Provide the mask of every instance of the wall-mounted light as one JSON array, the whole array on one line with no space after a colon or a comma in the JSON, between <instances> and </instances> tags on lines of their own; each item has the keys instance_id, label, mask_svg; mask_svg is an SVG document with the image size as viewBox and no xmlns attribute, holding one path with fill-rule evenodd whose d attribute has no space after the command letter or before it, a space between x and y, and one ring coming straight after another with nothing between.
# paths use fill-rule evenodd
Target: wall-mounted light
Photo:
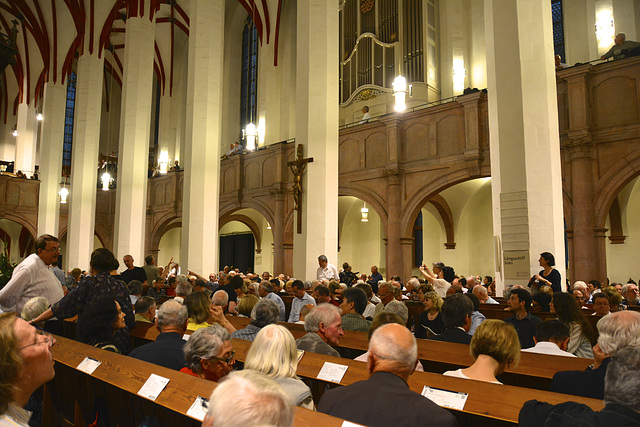
<instances>
[{"instance_id":1,"label":"wall-mounted light","mask_svg":"<svg viewBox=\"0 0 640 427\"><path fill-rule=\"evenodd\" d=\"M271 230L271 228L270 223L267 223L267 229Z\"/></svg>"},{"instance_id":2,"label":"wall-mounted light","mask_svg":"<svg viewBox=\"0 0 640 427\"><path fill-rule=\"evenodd\" d=\"M255 141L257 134L257 130L255 125L251 122L246 127L243 131L243 137L245 138L246 142L246 148L249 152L255 149Z\"/></svg>"},{"instance_id":3,"label":"wall-mounted light","mask_svg":"<svg viewBox=\"0 0 640 427\"><path fill-rule=\"evenodd\" d=\"M159 157L158 163L159 165L159 171L162 175L167 173L169 161L168 156L168 152L166 151L162 151Z\"/></svg>"},{"instance_id":4,"label":"wall-mounted light","mask_svg":"<svg viewBox=\"0 0 640 427\"><path fill-rule=\"evenodd\" d=\"M395 100L395 111L400 112L405 111L406 107L405 102L407 90L406 77L405 79L402 75L398 75L394 80L393 84L393 88Z\"/></svg>"},{"instance_id":5,"label":"wall-mounted light","mask_svg":"<svg viewBox=\"0 0 640 427\"><path fill-rule=\"evenodd\" d=\"M453 87L454 93L462 93L464 90L464 86L466 74L466 70L464 67L464 63L463 59L453 59Z\"/></svg>"},{"instance_id":6,"label":"wall-mounted light","mask_svg":"<svg viewBox=\"0 0 640 427\"><path fill-rule=\"evenodd\" d=\"M612 11L608 9L602 9L598 11L596 17L595 30L597 38L598 46L601 49L606 49L614 43L615 33L614 23Z\"/></svg>"},{"instance_id":7,"label":"wall-mounted light","mask_svg":"<svg viewBox=\"0 0 640 427\"><path fill-rule=\"evenodd\" d=\"M362 209L361 207L361 222L368 222L368 209L366 206L366 202L363 207Z\"/></svg>"},{"instance_id":8,"label":"wall-mounted light","mask_svg":"<svg viewBox=\"0 0 640 427\"><path fill-rule=\"evenodd\" d=\"M66 204L69 193L69 191L64 184L63 185L59 192L60 198L60 203L62 204Z\"/></svg>"},{"instance_id":9,"label":"wall-mounted light","mask_svg":"<svg viewBox=\"0 0 640 427\"><path fill-rule=\"evenodd\" d=\"M102 186L102 190L104 191L108 191L109 189L109 185L111 181L111 177L109 173L107 172L105 172L101 177Z\"/></svg>"},{"instance_id":10,"label":"wall-mounted light","mask_svg":"<svg viewBox=\"0 0 640 427\"><path fill-rule=\"evenodd\" d=\"M44 118L43 114L40 112L38 112L36 116L36 118L38 121L42 121Z\"/></svg>"},{"instance_id":11,"label":"wall-mounted light","mask_svg":"<svg viewBox=\"0 0 640 427\"><path fill-rule=\"evenodd\" d=\"M14 124L12 130L12 136L16 137L18 136L17 125Z\"/></svg>"}]
</instances>

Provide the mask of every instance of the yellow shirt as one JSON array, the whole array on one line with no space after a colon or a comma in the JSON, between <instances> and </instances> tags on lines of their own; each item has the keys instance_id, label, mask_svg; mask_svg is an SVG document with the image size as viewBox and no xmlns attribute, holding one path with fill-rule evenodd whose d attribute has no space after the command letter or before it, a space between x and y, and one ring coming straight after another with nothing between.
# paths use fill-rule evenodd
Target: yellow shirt
<instances>
[{"instance_id":1,"label":"yellow shirt","mask_svg":"<svg viewBox=\"0 0 640 427\"><path fill-rule=\"evenodd\" d=\"M187 326L187 330L195 331L199 329L208 327L213 325L206 322L196 324L193 319L190 318Z\"/></svg>"}]
</instances>

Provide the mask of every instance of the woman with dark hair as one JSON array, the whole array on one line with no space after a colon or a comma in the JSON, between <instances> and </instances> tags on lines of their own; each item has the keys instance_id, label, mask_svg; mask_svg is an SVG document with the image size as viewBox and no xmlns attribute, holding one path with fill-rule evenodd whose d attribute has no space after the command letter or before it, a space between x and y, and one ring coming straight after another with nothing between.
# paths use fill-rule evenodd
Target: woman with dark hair
<instances>
[{"instance_id":1,"label":"woman with dark hair","mask_svg":"<svg viewBox=\"0 0 640 427\"><path fill-rule=\"evenodd\" d=\"M541 286L545 285L550 286L553 290L553 292L562 292L561 285L561 274L554 268L555 264L555 257L549 252L544 252L540 254L539 265L544 269L531 278L528 285L533 291L537 291Z\"/></svg>"},{"instance_id":2,"label":"woman with dark hair","mask_svg":"<svg viewBox=\"0 0 640 427\"><path fill-rule=\"evenodd\" d=\"M534 311L545 312L549 312L550 310L551 296L545 292L541 291L532 296L532 304Z\"/></svg>"},{"instance_id":3,"label":"woman with dark hair","mask_svg":"<svg viewBox=\"0 0 640 427\"><path fill-rule=\"evenodd\" d=\"M93 300L80 316L77 323L77 336L80 341L98 348L117 353L121 353L115 344L113 337L116 332L125 328L125 315L122 311L119 303L113 297L107 296L102 296Z\"/></svg>"},{"instance_id":4,"label":"woman with dark hair","mask_svg":"<svg viewBox=\"0 0 640 427\"><path fill-rule=\"evenodd\" d=\"M569 326L570 330L570 336L567 351L574 354L579 357L592 359L594 357L592 347L596 344L597 338L592 326L571 294L558 292L553 295L550 307L550 311L556 314L559 320Z\"/></svg>"},{"instance_id":5,"label":"woman with dark hair","mask_svg":"<svg viewBox=\"0 0 640 427\"><path fill-rule=\"evenodd\" d=\"M37 324L53 317L64 319L73 317L82 313L85 308L98 297L109 296L116 300L125 314L126 328L118 331L114 337L114 342L122 353L128 353L131 345L128 331L135 326L135 319L128 289L125 283L110 274L116 262L117 262L112 252L104 248L100 248L93 251L90 261L91 273L81 280L79 284L59 301L41 315L29 323Z\"/></svg>"}]
</instances>

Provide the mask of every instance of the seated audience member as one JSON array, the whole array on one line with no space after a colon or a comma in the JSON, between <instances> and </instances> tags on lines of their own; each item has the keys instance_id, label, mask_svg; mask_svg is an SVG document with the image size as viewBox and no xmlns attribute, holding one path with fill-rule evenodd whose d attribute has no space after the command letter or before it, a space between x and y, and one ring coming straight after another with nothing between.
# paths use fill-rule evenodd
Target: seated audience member
<instances>
[{"instance_id":1,"label":"seated audience member","mask_svg":"<svg viewBox=\"0 0 640 427\"><path fill-rule=\"evenodd\" d=\"M331 304L321 304L305 317L305 328L306 334L296 340L297 349L331 356L340 357L338 351L331 346L338 346L340 338L344 333L339 309Z\"/></svg>"},{"instance_id":2,"label":"seated audience member","mask_svg":"<svg viewBox=\"0 0 640 427\"><path fill-rule=\"evenodd\" d=\"M551 295L547 293L540 291L533 295L532 296L532 306L533 310L540 312L550 312Z\"/></svg>"},{"instance_id":3,"label":"seated audience member","mask_svg":"<svg viewBox=\"0 0 640 427\"><path fill-rule=\"evenodd\" d=\"M385 324L394 323L405 326L402 320L397 314L385 312L382 312L372 321L371 328L368 333L368 340L370 340L373 333L377 329ZM368 350L367 352L354 358L354 360L358 361L367 362L369 354ZM420 360L417 360L415 370L416 371L424 372L424 369Z\"/></svg>"},{"instance_id":4,"label":"seated audience member","mask_svg":"<svg viewBox=\"0 0 640 427\"><path fill-rule=\"evenodd\" d=\"M479 299L480 303L485 304L499 304L499 303L489 296L487 289L487 288L482 285L478 284L480 285L477 285L473 288L472 293Z\"/></svg>"},{"instance_id":5,"label":"seated audience member","mask_svg":"<svg viewBox=\"0 0 640 427\"><path fill-rule=\"evenodd\" d=\"M415 339L404 325L386 324L375 330L370 339L367 366L370 376L369 380L360 381L348 386L335 388L324 393L318 405L318 411L364 425L375 427L380 426L414 426L421 425L440 426L457 426L457 421L452 414L436 405L430 400L410 390L407 384L408 378L414 370L417 359L417 345Z\"/></svg>"},{"instance_id":6,"label":"seated audience member","mask_svg":"<svg viewBox=\"0 0 640 427\"><path fill-rule=\"evenodd\" d=\"M98 297L107 296L114 298L118 303L125 315L126 327L117 332L113 339L121 352L126 353L130 350L131 342L128 331L135 326L135 318L128 290L124 282L118 280L109 274L116 261L112 252L104 248L98 248L91 253L90 263L92 275L85 276L76 287L42 314L32 321L33 324L38 324L51 318L66 319L81 314L86 307Z\"/></svg>"},{"instance_id":7,"label":"seated audience member","mask_svg":"<svg viewBox=\"0 0 640 427\"><path fill-rule=\"evenodd\" d=\"M382 281L378 281L378 296L381 302L377 304L375 314L376 315L383 311L387 311L394 312L397 314L403 310L400 306L403 306L406 310L406 306L401 302L395 299L395 288L390 282ZM397 308L394 310L390 307L391 311L386 309L388 307L396 304ZM408 309L406 318L408 318Z\"/></svg>"},{"instance_id":8,"label":"seated audience member","mask_svg":"<svg viewBox=\"0 0 640 427\"><path fill-rule=\"evenodd\" d=\"M559 320L569 326L571 333L567 351L574 354L578 357L589 358L593 358L592 346L596 344L596 335L589 321L582 311L578 302L569 293L555 293L552 298L551 308L551 312L556 314Z\"/></svg>"},{"instance_id":9,"label":"seated audience member","mask_svg":"<svg viewBox=\"0 0 640 427\"><path fill-rule=\"evenodd\" d=\"M217 382L231 371L235 363L234 357L235 353L232 348L231 337L228 331L219 325L215 325L199 329L192 334L184 347L184 352L187 366L179 370L191 375Z\"/></svg>"},{"instance_id":10,"label":"seated audience member","mask_svg":"<svg viewBox=\"0 0 640 427\"><path fill-rule=\"evenodd\" d=\"M298 362L296 343L292 334L283 326L272 324L264 327L257 335L246 356L245 368L261 372L274 379L290 396L296 405L314 410L313 398L309 387L297 377L296 373Z\"/></svg>"},{"instance_id":11,"label":"seated audience member","mask_svg":"<svg viewBox=\"0 0 640 427\"><path fill-rule=\"evenodd\" d=\"M244 340L253 341L261 329L270 324L277 324L279 316L279 309L277 305L274 301L267 299L262 299L254 306L250 314L252 320L245 328L237 330L232 333L232 338L242 339Z\"/></svg>"},{"instance_id":12,"label":"seated audience member","mask_svg":"<svg viewBox=\"0 0 640 427\"><path fill-rule=\"evenodd\" d=\"M188 320L188 313L187 308L178 302L169 300L163 303L157 313L157 317L154 322L160 333L154 341L134 349L129 355L131 357L175 370L179 370L186 366L186 362L184 354L184 346L186 342L182 338L185 333Z\"/></svg>"},{"instance_id":13,"label":"seated audience member","mask_svg":"<svg viewBox=\"0 0 640 427\"><path fill-rule=\"evenodd\" d=\"M586 405L574 402L567 402L555 405L532 400L525 403L519 414L519 427L558 426L636 426L640 426L640 418L638 414L638 408L640 404L640 347L630 347L622 350L612 357L604 379L604 397L605 407L599 412L594 411Z\"/></svg>"},{"instance_id":14,"label":"seated audience member","mask_svg":"<svg viewBox=\"0 0 640 427\"><path fill-rule=\"evenodd\" d=\"M444 376L449 376L501 384L496 378L508 367L518 365L520 358L520 346L517 334L512 326L500 320L492 319L483 322L478 328L471 341L470 352L475 361L470 367L444 372Z\"/></svg>"},{"instance_id":15,"label":"seated audience member","mask_svg":"<svg viewBox=\"0 0 640 427\"><path fill-rule=\"evenodd\" d=\"M131 280L127 286L129 293L129 297L133 306L135 304L140 297L142 293L143 289L142 283L140 281L136 280Z\"/></svg>"},{"instance_id":16,"label":"seated audience member","mask_svg":"<svg viewBox=\"0 0 640 427\"><path fill-rule=\"evenodd\" d=\"M252 310L258 301L258 297L254 295L247 294L240 298L238 302L237 309L238 315L241 317L250 317Z\"/></svg>"},{"instance_id":17,"label":"seated audience member","mask_svg":"<svg viewBox=\"0 0 640 427\"><path fill-rule=\"evenodd\" d=\"M446 292L446 297L456 294L464 294L464 287L460 285L452 285Z\"/></svg>"},{"instance_id":18,"label":"seated audience member","mask_svg":"<svg viewBox=\"0 0 640 427\"><path fill-rule=\"evenodd\" d=\"M621 293L622 285L618 284L620 289L613 286L610 286L602 288L602 293L606 294L609 298L610 306L610 311L615 312L621 310L626 310L627 306L623 302L623 297Z\"/></svg>"},{"instance_id":19,"label":"seated audience member","mask_svg":"<svg viewBox=\"0 0 640 427\"><path fill-rule=\"evenodd\" d=\"M590 291L589 290L589 286L583 281L577 281L573 284L572 289L574 292L574 297L578 296L575 294L575 290L579 290L581 293L583 297L582 304L592 303L592 299L591 298L592 296ZM593 287L593 285L590 286Z\"/></svg>"},{"instance_id":20,"label":"seated audience member","mask_svg":"<svg viewBox=\"0 0 640 427\"><path fill-rule=\"evenodd\" d=\"M306 316L314 310L317 307L310 304L307 304L301 309L300 314L299 321L295 322L295 324L300 324L304 325Z\"/></svg>"},{"instance_id":21,"label":"seated audience member","mask_svg":"<svg viewBox=\"0 0 640 427\"><path fill-rule=\"evenodd\" d=\"M316 302L316 305L323 303L332 303L337 306L332 298L329 289L323 285L319 285L314 288L312 295Z\"/></svg>"},{"instance_id":22,"label":"seated audience member","mask_svg":"<svg viewBox=\"0 0 640 427\"><path fill-rule=\"evenodd\" d=\"M331 300L330 303L331 303L336 306L339 306L339 303L343 289L340 283L336 280L331 280L328 285L327 287L329 291ZM345 287L346 289L346 284Z\"/></svg>"},{"instance_id":23,"label":"seated audience member","mask_svg":"<svg viewBox=\"0 0 640 427\"><path fill-rule=\"evenodd\" d=\"M24 409L33 393L44 384L54 378L54 363L51 348L56 342L51 336L35 329L24 320L16 317L13 313L1 313L0 319L0 426L27 426L30 420L31 413Z\"/></svg>"},{"instance_id":24,"label":"seated audience member","mask_svg":"<svg viewBox=\"0 0 640 427\"><path fill-rule=\"evenodd\" d=\"M157 303L162 299L167 297L166 291L163 286L164 286L164 280L159 277L153 282L153 286L150 286L147 291L147 296L153 298Z\"/></svg>"},{"instance_id":25,"label":"seated audience member","mask_svg":"<svg viewBox=\"0 0 640 427\"><path fill-rule=\"evenodd\" d=\"M630 347L640 347L640 313L633 311L620 311L603 317L598 321L597 326L599 334L598 343L594 348L594 363L584 371L573 371L557 372L552 379L551 391L599 399L603 399L604 393L604 379L611 357L623 349Z\"/></svg>"},{"instance_id":26,"label":"seated audience member","mask_svg":"<svg viewBox=\"0 0 640 427\"><path fill-rule=\"evenodd\" d=\"M175 276L171 276L168 280L168 287L166 290L166 296L171 298L175 298L176 296L176 292L177 282Z\"/></svg>"},{"instance_id":27,"label":"seated audience member","mask_svg":"<svg viewBox=\"0 0 640 427\"><path fill-rule=\"evenodd\" d=\"M138 299L135 305L135 320L140 322L147 323L154 323L155 318L156 314L156 303L154 299L150 297L145 296Z\"/></svg>"},{"instance_id":28,"label":"seated audience member","mask_svg":"<svg viewBox=\"0 0 640 427\"><path fill-rule=\"evenodd\" d=\"M370 284L364 283L359 283L354 286L364 291L367 296L367 305L363 313L363 317L364 317L368 320L372 320L375 315L376 305L372 302L373 292Z\"/></svg>"},{"instance_id":29,"label":"seated audience member","mask_svg":"<svg viewBox=\"0 0 640 427\"><path fill-rule=\"evenodd\" d=\"M536 329L536 335L534 338L535 346L521 351L526 352L557 355L563 356L576 357L575 355L566 351L570 335L570 331L569 327L559 320L547 320L537 324Z\"/></svg>"},{"instance_id":30,"label":"seated audience member","mask_svg":"<svg viewBox=\"0 0 640 427\"><path fill-rule=\"evenodd\" d=\"M640 301L638 287L635 283L628 283L623 286L622 290L622 294L624 298L623 304L627 306L636 306L640 305Z\"/></svg>"},{"instance_id":31,"label":"seated audience member","mask_svg":"<svg viewBox=\"0 0 640 427\"><path fill-rule=\"evenodd\" d=\"M204 293L208 296L206 297L211 297L212 291L207 288L206 286L206 282L202 279L196 278L196 280L194 280L192 284L193 288L193 292L200 292ZM196 277L194 276L189 276L192 277Z\"/></svg>"},{"instance_id":32,"label":"seated audience member","mask_svg":"<svg viewBox=\"0 0 640 427\"><path fill-rule=\"evenodd\" d=\"M424 305L424 311L416 318L415 322L414 333L416 338L427 338L430 334L440 335L444 330L444 324L443 317L441 312L443 304L443 299L434 291L423 293L427 286L423 284L419 289L419 294Z\"/></svg>"},{"instance_id":33,"label":"seated audience member","mask_svg":"<svg viewBox=\"0 0 640 427\"><path fill-rule=\"evenodd\" d=\"M535 345L534 338L536 325L541 322L540 318L529 313L532 299L531 294L527 290L520 288L513 288L510 293L507 310L513 312L513 316L507 317L504 321L514 326L520 340L520 344L523 349L529 348Z\"/></svg>"},{"instance_id":34,"label":"seated audience member","mask_svg":"<svg viewBox=\"0 0 640 427\"><path fill-rule=\"evenodd\" d=\"M34 297L27 301L23 307L21 315L21 318L28 322L34 319L47 310L49 306L48 300L44 297Z\"/></svg>"},{"instance_id":35,"label":"seated audience member","mask_svg":"<svg viewBox=\"0 0 640 427\"><path fill-rule=\"evenodd\" d=\"M186 282L180 282L176 281L176 287L175 291L176 295L174 298L174 300L182 304L184 303L184 299L189 296L192 292L192 287L190 283Z\"/></svg>"},{"instance_id":36,"label":"seated audience member","mask_svg":"<svg viewBox=\"0 0 640 427\"><path fill-rule=\"evenodd\" d=\"M479 312L479 307L480 303L476 295L472 293L468 293L464 295L470 299L473 305L472 320L471 326L468 332L469 335L473 335L478 326L487 318L483 314ZM475 286L481 286L480 284Z\"/></svg>"},{"instance_id":37,"label":"seated audience member","mask_svg":"<svg viewBox=\"0 0 640 427\"><path fill-rule=\"evenodd\" d=\"M102 296L94 300L83 312L79 317L77 323L77 334L79 341L96 347L105 350L117 353L121 353L114 341L113 336L117 330L125 329L125 314L121 309L120 305L113 297L107 296Z\"/></svg>"},{"instance_id":38,"label":"seated audience member","mask_svg":"<svg viewBox=\"0 0 640 427\"><path fill-rule=\"evenodd\" d=\"M371 322L367 320L363 317L363 313L368 301L366 295L363 290L354 287L343 290L343 298L339 308L340 308L342 316L342 329L347 330L365 332L369 331Z\"/></svg>"},{"instance_id":39,"label":"seated audience member","mask_svg":"<svg viewBox=\"0 0 640 427\"><path fill-rule=\"evenodd\" d=\"M597 292L599 293L594 294L592 298L593 302L593 306L594 312L592 315L597 316L604 316L610 313L610 305L609 298L606 293L602 292Z\"/></svg>"},{"instance_id":40,"label":"seated audience member","mask_svg":"<svg viewBox=\"0 0 640 427\"><path fill-rule=\"evenodd\" d=\"M601 56L601 60L605 60L612 57L616 60L622 59L633 56L636 56L640 54L640 42L631 41L627 41L625 33L618 33L615 37L614 41L614 45L605 54Z\"/></svg>"},{"instance_id":41,"label":"seated audience member","mask_svg":"<svg viewBox=\"0 0 640 427\"><path fill-rule=\"evenodd\" d=\"M299 314L301 309L304 305L309 304L316 305L316 301L310 295L306 293L303 281L295 280L292 284L292 290L295 297L291 304L291 310L288 321L290 323L294 323L299 320Z\"/></svg>"},{"instance_id":42,"label":"seated audience member","mask_svg":"<svg viewBox=\"0 0 640 427\"><path fill-rule=\"evenodd\" d=\"M274 380L259 372L251 370L231 372L216 388L211 395L208 412L201 427L227 427L250 426L288 427L293 426L293 415L295 407L288 394ZM242 396L241 400L237 396Z\"/></svg>"},{"instance_id":43,"label":"seated audience member","mask_svg":"<svg viewBox=\"0 0 640 427\"><path fill-rule=\"evenodd\" d=\"M228 306L228 293L223 290L219 290L215 292L211 298L211 304L212 304L219 307L224 311Z\"/></svg>"},{"instance_id":44,"label":"seated audience member","mask_svg":"<svg viewBox=\"0 0 640 427\"><path fill-rule=\"evenodd\" d=\"M572 291L572 295L574 299L578 305L581 309L585 309L588 307L584 306L585 302L585 298L584 294L581 290L577 289L576 289Z\"/></svg>"},{"instance_id":45,"label":"seated audience member","mask_svg":"<svg viewBox=\"0 0 640 427\"><path fill-rule=\"evenodd\" d=\"M441 341L465 344L469 344L472 338L468 333L471 327L471 317L473 310L473 305L470 299L461 294L455 294L445 298L442 308L443 323L445 328L442 334L431 337L430 339Z\"/></svg>"},{"instance_id":46,"label":"seated audience member","mask_svg":"<svg viewBox=\"0 0 640 427\"><path fill-rule=\"evenodd\" d=\"M264 299L268 299L275 302L279 308L280 312L279 317L279 321L285 322L287 318L286 315L286 309L283 301L280 296L274 293L273 285L267 280L263 280L260 284L258 290L260 297ZM269 272L265 272L263 276L267 273L267 277Z\"/></svg>"},{"instance_id":47,"label":"seated audience member","mask_svg":"<svg viewBox=\"0 0 640 427\"><path fill-rule=\"evenodd\" d=\"M199 329L211 326L211 324L207 321L210 316L210 306L212 302L207 297L205 293L193 293L186 298L185 297L184 304L188 310L188 315L189 321L187 326L187 330L195 331Z\"/></svg>"}]
</instances>

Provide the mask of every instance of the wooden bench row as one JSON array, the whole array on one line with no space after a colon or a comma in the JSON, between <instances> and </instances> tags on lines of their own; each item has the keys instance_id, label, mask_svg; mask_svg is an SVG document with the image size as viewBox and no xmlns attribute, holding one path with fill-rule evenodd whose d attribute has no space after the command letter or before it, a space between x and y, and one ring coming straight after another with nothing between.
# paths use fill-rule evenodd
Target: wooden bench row
<instances>
[{"instance_id":1,"label":"wooden bench row","mask_svg":"<svg viewBox=\"0 0 640 427\"><path fill-rule=\"evenodd\" d=\"M185 414L199 395L208 399L215 387L216 383L100 349L62 337L56 337L58 342L52 349L55 365L56 377L45 385L43 412L43 426L65 425L86 426L96 420L96 410L102 410L101 418L107 425L132 426L140 425L145 416L153 416L159 419L163 425L199 426L201 422ZM341 426L344 420L301 408L296 408L293 422L297 426ZM154 402L136 394L152 373L170 379L169 383ZM81 371L76 368L87 356L102 363L91 375Z\"/></svg>"},{"instance_id":2,"label":"wooden bench row","mask_svg":"<svg viewBox=\"0 0 640 427\"><path fill-rule=\"evenodd\" d=\"M468 399L463 411L452 411L463 425L511 425L516 423L520 408L527 400L536 399L553 403L559 403L567 401L575 401L586 404L598 411L604 406L601 401L559 394L546 391L518 387L507 385L500 385L443 376L433 372L414 372L410 377L409 386L413 391L421 393L425 385L432 387L454 391L468 393ZM347 385L369 378L366 363L347 359L306 352L299 364L297 372L298 376L313 383L314 401L318 402L324 389L326 382L316 379L325 361L348 366L348 370L339 385ZM252 341L232 339L237 361L244 362ZM158 331L154 328L138 326L132 332L141 343L156 337ZM430 342L427 344L442 344L443 349L449 344ZM299 331L293 329L294 336L299 335Z\"/></svg>"}]
</instances>

